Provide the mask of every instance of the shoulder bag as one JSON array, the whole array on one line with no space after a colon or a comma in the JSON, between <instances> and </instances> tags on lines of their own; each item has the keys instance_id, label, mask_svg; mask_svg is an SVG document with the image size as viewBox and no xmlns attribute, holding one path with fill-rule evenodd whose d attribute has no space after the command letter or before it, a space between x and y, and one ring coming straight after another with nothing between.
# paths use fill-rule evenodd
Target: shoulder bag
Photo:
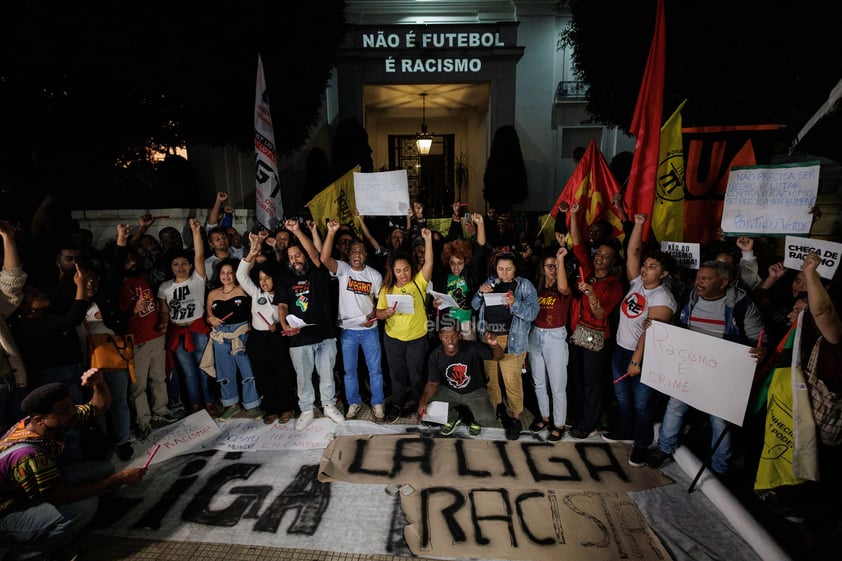
<instances>
[{"instance_id":1,"label":"shoulder bag","mask_svg":"<svg viewBox=\"0 0 842 561\"><path fill-rule=\"evenodd\" d=\"M806 369L804 370L812 407L815 423L822 443L827 446L836 446L842 443L842 396L830 390L826 385L816 374L820 344L824 340L820 336L813 347Z\"/></svg>"},{"instance_id":2,"label":"shoulder bag","mask_svg":"<svg viewBox=\"0 0 842 561\"><path fill-rule=\"evenodd\" d=\"M87 339L88 347L89 367L107 370L129 370L131 381L135 381L134 352L134 344L133 335L89 334Z\"/></svg>"}]
</instances>

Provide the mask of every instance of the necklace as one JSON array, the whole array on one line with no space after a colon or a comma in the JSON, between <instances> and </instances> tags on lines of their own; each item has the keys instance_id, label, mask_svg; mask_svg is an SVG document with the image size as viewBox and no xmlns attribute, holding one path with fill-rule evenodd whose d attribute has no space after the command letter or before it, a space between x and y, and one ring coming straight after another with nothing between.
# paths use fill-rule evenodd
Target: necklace
<instances>
[{"instance_id":1,"label":"necklace","mask_svg":"<svg viewBox=\"0 0 842 561\"><path fill-rule=\"evenodd\" d=\"M235 285L231 287L231 289L226 291L224 287L222 287L222 294L226 295L231 293L232 292L236 289L236 285Z\"/></svg>"}]
</instances>

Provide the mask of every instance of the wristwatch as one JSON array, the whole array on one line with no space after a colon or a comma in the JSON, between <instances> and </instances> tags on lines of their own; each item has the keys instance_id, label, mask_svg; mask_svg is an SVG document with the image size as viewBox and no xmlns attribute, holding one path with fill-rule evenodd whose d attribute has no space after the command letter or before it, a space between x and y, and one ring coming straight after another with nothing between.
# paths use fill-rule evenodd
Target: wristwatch
<instances>
[{"instance_id":1,"label":"wristwatch","mask_svg":"<svg viewBox=\"0 0 842 561\"><path fill-rule=\"evenodd\" d=\"M632 366L639 367L641 366L641 363L633 360L630 360L630 363L628 363Z\"/></svg>"}]
</instances>

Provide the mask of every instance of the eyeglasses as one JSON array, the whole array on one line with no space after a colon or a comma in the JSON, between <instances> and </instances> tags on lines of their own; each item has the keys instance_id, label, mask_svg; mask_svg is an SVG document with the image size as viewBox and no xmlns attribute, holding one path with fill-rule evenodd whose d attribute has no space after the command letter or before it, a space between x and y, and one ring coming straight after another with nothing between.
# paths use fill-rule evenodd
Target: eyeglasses
<instances>
[{"instance_id":1,"label":"eyeglasses","mask_svg":"<svg viewBox=\"0 0 842 561\"><path fill-rule=\"evenodd\" d=\"M556 269L557 267L557 265L555 264L546 264L545 263L544 268L551 269Z\"/></svg>"}]
</instances>

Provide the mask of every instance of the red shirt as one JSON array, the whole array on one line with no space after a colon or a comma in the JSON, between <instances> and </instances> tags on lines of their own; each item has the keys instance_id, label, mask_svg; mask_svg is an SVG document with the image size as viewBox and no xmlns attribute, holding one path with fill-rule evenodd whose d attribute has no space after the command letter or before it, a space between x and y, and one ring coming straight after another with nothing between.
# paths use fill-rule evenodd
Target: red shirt
<instances>
[{"instance_id":1,"label":"red shirt","mask_svg":"<svg viewBox=\"0 0 842 561\"><path fill-rule=\"evenodd\" d=\"M585 279L593 279L592 285L594 293L600 302L603 313L602 319L594 318L587 296L573 287L573 299L571 307L570 324L571 331L575 330L576 326L581 318L588 326L602 330L606 339L611 336L609 324L611 314L613 310L623 299L624 293L622 284L618 278L611 274L599 279L594 278L594 271L592 261L586 246L582 244L575 244L573 248L574 255L581 265Z\"/></svg>"},{"instance_id":2,"label":"red shirt","mask_svg":"<svg viewBox=\"0 0 842 561\"><path fill-rule=\"evenodd\" d=\"M544 288L538 292L539 311L533 323L536 327L548 329L564 327L568 324L570 303L572 298L571 295L563 295L554 288Z\"/></svg>"}]
</instances>

